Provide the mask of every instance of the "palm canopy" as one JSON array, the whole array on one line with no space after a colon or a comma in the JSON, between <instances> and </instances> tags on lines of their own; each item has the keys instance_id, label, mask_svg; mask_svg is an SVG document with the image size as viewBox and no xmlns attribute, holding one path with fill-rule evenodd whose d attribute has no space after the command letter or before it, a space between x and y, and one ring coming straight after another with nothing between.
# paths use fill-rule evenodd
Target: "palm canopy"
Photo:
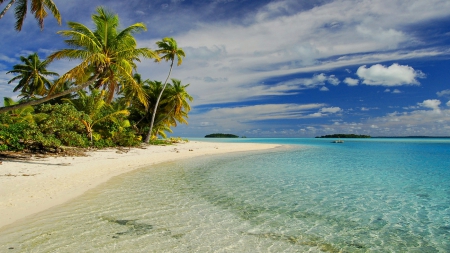
<instances>
[{"instance_id":1,"label":"palm canopy","mask_svg":"<svg viewBox=\"0 0 450 253\"><path fill-rule=\"evenodd\" d=\"M168 99L172 107L171 112L171 116L175 120L181 123L187 123L185 116L187 119L187 113L191 110L189 103L193 101L193 97L186 92L186 88L191 84L182 85L180 80L173 78L169 89L168 90ZM176 122L175 125L176 127Z\"/></svg>"},{"instance_id":2,"label":"palm canopy","mask_svg":"<svg viewBox=\"0 0 450 253\"><path fill-rule=\"evenodd\" d=\"M96 14L92 15L92 19L95 25L95 30L93 31L81 23L73 22L68 22L68 26L72 29L58 32L61 35L70 38L64 41L73 48L59 50L49 56L50 60L65 58L72 59L81 60L82 63L70 70L60 78L61 81L72 80L79 84L85 83L94 77L94 88L102 87L107 90L107 102L111 101L115 93L120 91L124 85L128 85L127 89L131 89L142 102L146 101L145 94L141 86L137 84L132 75L132 71L136 69L135 61L140 61L140 57L159 59L158 54L147 48L137 48L137 43L133 35L138 32L145 31L147 27L142 23L137 23L119 31L119 19L117 15L104 9L103 7L99 7ZM85 88L90 85L84 85Z\"/></svg>"},{"instance_id":3,"label":"palm canopy","mask_svg":"<svg viewBox=\"0 0 450 253\"><path fill-rule=\"evenodd\" d=\"M171 62L169 72L167 77L164 83L163 88L155 104L151 122L150 128L144 141L145 143L149 143L152 133L156 114L159 103L160 100L172 71L173 65L176 57L177 59L177 66L182 65L182 60L185 55L183 49L179 48L176 41L173 38L167 37L161 41L157 41L158 50L154 51L160 55L160 59Z\"/></svg>"},{"instance_id":4,"label":"palm canopy","mask_svg":"<svg viewBox=\"0 0 450 253\"><path fill-rule=\"evenodd\" d=\"M7 83L11 83L19 79L18 85L12 90L15 92L19 90L21 91L21 96L28 97L33 97L34 95L38 95L42 96L45 95L52 85L50 81L45 76L59 76L58 73L51 72L46 69L50 62L46 60L41 62L36 52L26 57L21 56L20 59L24 64L18 64L13 66L13 70L6 73L18 74Z\"/></svg>"},{"instance_id":5,"label":"palm canopy","mask_svg":"<svg viewBox=\"0 0 450 253\"><path fill-rule=\"evenodd\" d=\"M177 59L177 66L180 66L182 63L183 57L185 57L185 53L184 53L183 49L179 48L178 47L177 43L173 38L167 37L161 41L157 41L156 43L159 49L155 51L157 54L162 55L160 58L166 61L170 61L173 63L175 59L176 56Z\"/></svg>"},{"instance_id":6,"label":"palm canopy","mask_svg":"<svg viewBox=\"0 0 450 253\"><path fill-rule=\"evenodd\" d=\"M59 11L56 6L52 0L30 0L31 6L31 13L34 14L35 18L38 22L40 29L42 30L44 26L44 18L48 16L47 10L51 12L59 24L61 24L61 17ZM11 0L6 6L0 14L0 20L14 3L16 4L15 9L15 14L16 20L15 29L19 32L22 28L24 20L28 11L28 0ZM0 0L0 4L7 2L4 0Z\"/></svg>"},{"instance_id":7,"label":"palm canopy","mask_svg":"<svg viewBox=\"0 0 450 253\"><path fill-rule=\"evenodd\" d=\"M154 125L151 134L151 139L155 138L157 135L166 136L160 133L166 131L172 126L177 126L177 123L187 124L187 115L190 110L189 102L194 100L186 91L186 87L190 84L184 85L177 79L171 79L173 82L168 84L161 97L155 117ZM162 83L158 81L150 81L147 91L150 105L155 106L157 98L161 92L163 87Z\"/></svg>"}]
</instances>

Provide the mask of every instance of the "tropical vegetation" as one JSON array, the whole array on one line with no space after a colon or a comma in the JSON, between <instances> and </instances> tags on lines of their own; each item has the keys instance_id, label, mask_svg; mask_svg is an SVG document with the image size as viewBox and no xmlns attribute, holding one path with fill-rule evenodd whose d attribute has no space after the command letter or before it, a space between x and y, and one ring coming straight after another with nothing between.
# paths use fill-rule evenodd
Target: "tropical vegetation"
<instances>
[{"instance_id":1,"label":"tropical vegetation","mask_svg":"<svg viewBox=\"0 0 450 253\"><path fill-rule=\"evenodd\" d=\"M20 57L22 64L16 64L8 74L16 75L8 82L16 84L14 91L20 92L20 101L15 101L10 98L4 98L4 107L0 107L0 151L10 151L25 150L47 152L58 152L63 147L101 147L121 146L128 147L140 145L145 139L145 143L159 143L158 136L164 138L179 124L187 124L188 113L193 99L185 90L190 84L183 84L180 79L170 78L174 60L180 65L185 54L173 38L165 38L157 43L158 49L154 51L148 48L138 48L133 34L147 30L143 23L137 23L120 30L119 16L99 6L96 13L92 16L95 26L92 30L83 24L75 22L68 22L69 29L57 32L65 37L68 48L57 50L41 61L37 53ZM143 79L137 71L136 63L145 58L157 61L165 60L170 62L169 74L164 82L156 80ZM77 59L79 64L60 76L48 69L49 64L60 59ZM172 137L169 141L181 141ZM50 76L59 77L50 81Z\"/></svg>"},{"instance_id":2,"label":"tropical vegetation","mask_svg":"<svg viewBox=\"0 0 450 253\"><path fill-rule=\"evenodd\" d=\"M162 54L161 59L171 62L169 72L167 77L155 103L153 111L152 118L150 125L149 131L145 140L146 143L148 143L151 135L158 106L162 95L165 89L172 70L175 58L177 58L177 66L182 65L182 60L185 55L184 51L180 48L178 48L176 41L172 38L165 37L162 41L155 42L159 48L159 49L155 51L159 54Z\"/></svg>"},{"instance_id":3,"label":"tropical vegetation","mask_svg":"<svg viewBox=\"0 0 450 253\"><path fill-rule=\"evenodd\" d=\"M44 18L48 16L47 9L51 12L59 24L61 24L61 17L59 11L56 6L52 0L30 0L31 9L31 13L34 14L35 18L38 22L38 24L41 30L44 28ZM28 0L10 0L9 2L0 14L0 19L2 19L11 6L15 4L15 15L16 21L15 28L17 31L21 31L23 24L25 18L28 11ZM0 0L0 5L6 1L4 0Z\"/></svg>"}]
</instances>

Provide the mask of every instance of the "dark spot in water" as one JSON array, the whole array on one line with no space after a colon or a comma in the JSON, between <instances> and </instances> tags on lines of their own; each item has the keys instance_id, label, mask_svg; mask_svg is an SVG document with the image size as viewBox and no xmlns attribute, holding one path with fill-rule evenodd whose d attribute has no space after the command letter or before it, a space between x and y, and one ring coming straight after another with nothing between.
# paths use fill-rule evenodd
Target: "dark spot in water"
<instances>
[{"instance_id":1,"label":"dark spot in water","mask_svg":"<svg viewBox=\"0 0 450 253\"><path fill-rule=\"evenodd\" d=\"M415 194L419 197L422 198L428 198L431 196L429 194L425 193L424 193Z\"/></svg>"},{"instance_id":2,"label":"dark spot in water","mask_svg":"<svg viewBox=\"0 0 450 253\"><path fill-rule=\"evenodd\" d=\"M175 234L177 235L172 235L172 238L179 239L183 237L185 235L183 234Z\"/></svg>"},{"instance_id":3,"label":"dark spot in water","mask_svg":"<svg viewBox=\"0 0 450 253\"><path fill-rule=\"evenodd\" d=\"M153 226L149 224L141 223L135 221L137 220L121 220L110 218L104 217L100 218L109 222L115 223L122 226L127 226L128 230L120 232L115 233L115 235L111 238L120 238L117 236L124 235L141 235L145 234L150 233L153 228Z\"/></svg>"},{"instance_id":4,"label":"dark spot in water","mask_svg":"<svg viewBox=\"0 0 450 253\"><path fill-rule=\"evenodd\" d=\"M135 220L113 220L112 222L116 223L120 225L127 225L128 223L132 224L130 223L137 221Z\"/></svg>"},{"instance_id":5,"label":"dark spot in water","mask_svg":"<svg viewBox=\"0 0 450 253\"><path fill-rule=\"evenodd\" d=\"M346 242L347 245L353 247L360 249L362 249L366 248L365 246L359 243L353 242Z\"/></svg>"}]
</instances>

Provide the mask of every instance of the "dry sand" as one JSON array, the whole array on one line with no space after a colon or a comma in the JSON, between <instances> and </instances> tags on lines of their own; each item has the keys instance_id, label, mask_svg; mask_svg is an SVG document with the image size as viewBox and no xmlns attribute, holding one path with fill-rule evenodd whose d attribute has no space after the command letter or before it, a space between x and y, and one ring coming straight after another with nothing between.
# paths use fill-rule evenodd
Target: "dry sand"
<instances>
[{"instance_id":1,"label":"dry sand","mask_svg":"<svg viewBox=\"0 0 450 253\"><path fill-rule=\"evenodd\" d=\"M167 146L148 146L144 149L134 148L125 153L114 149L102 150L89 153L87 157L54 157L26 160L3 161L0 167L0 228L23 218L37 213L68 201L101 184L116 176L142 167L164 162L200 156L236 152L260 150L274 148L280 145L241 143L219 143L191 141L191 142Z\"/></svg>"}]
</instances>

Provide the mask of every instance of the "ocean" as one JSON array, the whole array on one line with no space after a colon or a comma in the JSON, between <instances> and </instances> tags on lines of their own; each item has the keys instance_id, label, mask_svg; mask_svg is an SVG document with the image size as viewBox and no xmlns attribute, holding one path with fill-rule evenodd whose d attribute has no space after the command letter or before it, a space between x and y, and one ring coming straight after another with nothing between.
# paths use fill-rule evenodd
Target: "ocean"
<instances>
[{"instance_id":1,"label":"ocean","mask_svg":"<svg viewBox=\"0 0 450 253\"><path fill-rule=\"evenodd\" d=\"M417 139L401 138L344 139L345 143L331 143L331 139L296 138L286 139L195 139L191 140L286 144L285 146L271 150L202 157L161 164L150 169L142 169L116 177L110 181L63 205L50 209L0 232L0 252L450 252L450 139L430 138Z\"/></svg>"}]
</instances>

